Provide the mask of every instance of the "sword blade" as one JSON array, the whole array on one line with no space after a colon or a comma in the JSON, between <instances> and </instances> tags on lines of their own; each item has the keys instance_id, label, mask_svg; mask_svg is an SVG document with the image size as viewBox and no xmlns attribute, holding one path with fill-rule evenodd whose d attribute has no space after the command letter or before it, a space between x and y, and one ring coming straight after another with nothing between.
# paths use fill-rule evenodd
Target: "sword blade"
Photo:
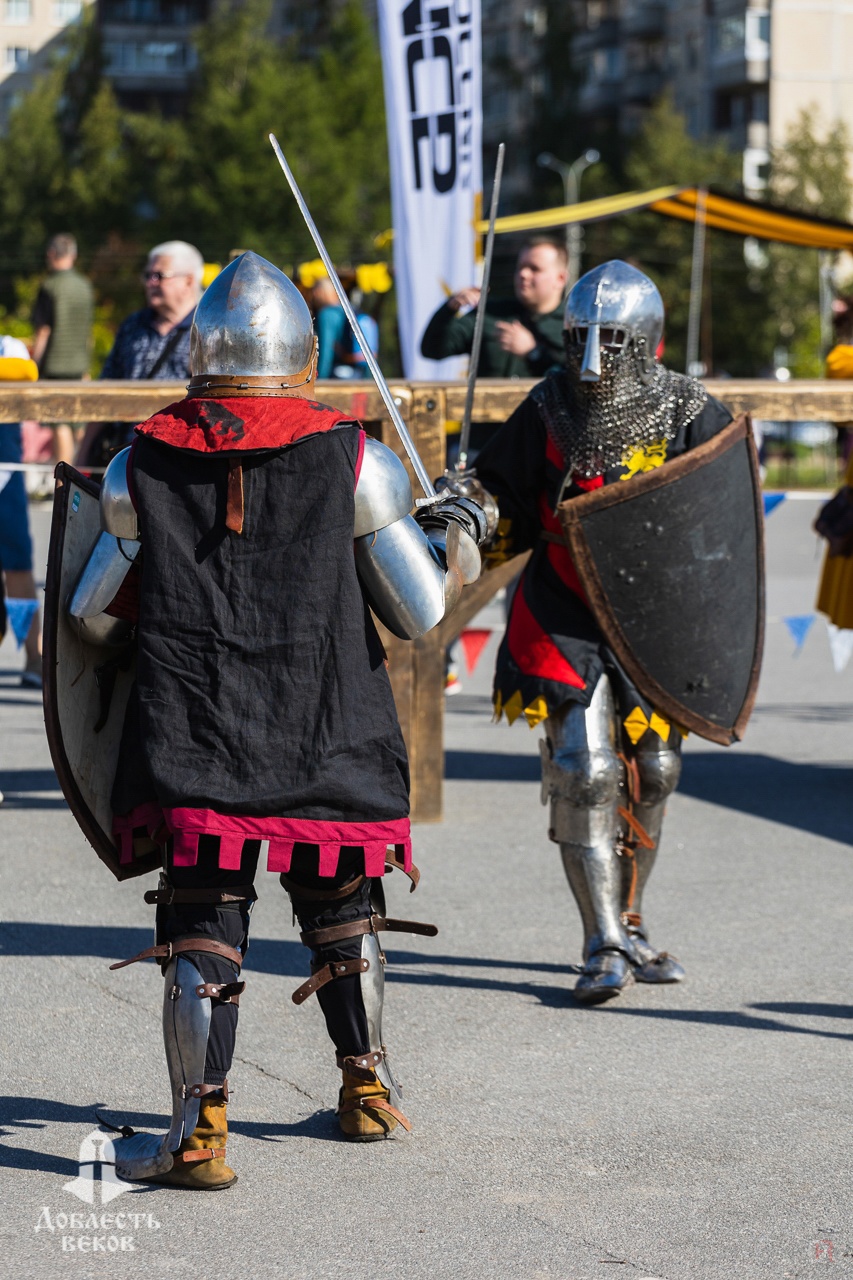
<instances>
[{"instance_id":1,"label":"sword blade","mask_svg":"<svg viewBox=\"0 0 853 1280\"><path fill-rule=\"evenodd\" d=\"M434 500L437 495L428 473L419 455L368 342L364 335L355 313L295 179L275 135L269 133L269 139L295 199L349 323L361 348L378 390L410 461L416 476L427 498ZM424 500L420 500L415 504L420 506Z\"/></svg>"},{"instance_id":2,"label":"sword blade","mask_svg":"<svg viewBox=\"0 0 853 1280\"><path fill-rule=\"evenodd\" d=\"M470 438L474 394L485 319L486 306L492 261L496 220L504 162L505 144L501 143L498 149L491 203L480 296L478 302L472 347L467 390L460 437L460 445L456 469L457 473L466 470Z\"/></svg>"}]
</instances>

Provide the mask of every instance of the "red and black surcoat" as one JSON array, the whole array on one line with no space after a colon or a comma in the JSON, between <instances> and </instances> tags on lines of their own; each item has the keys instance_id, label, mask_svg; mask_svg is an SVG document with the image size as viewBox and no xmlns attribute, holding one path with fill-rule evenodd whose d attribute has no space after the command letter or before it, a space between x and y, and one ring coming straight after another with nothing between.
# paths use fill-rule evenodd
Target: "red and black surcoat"
<instances>
[{"instance_id":1,"label":"red and black surcoat","mask_svg":"<svg viewBox=\"0 0 853 1280\"><path fill-rule=\"evenodd\" d=\"M365 439L359 424L327 406L299 398L235 398L220 401L185 399L140 425L131 455L130 475L142 543L138 625L138 678L128 711L112 799L117 831L127 846L133 829L168 829L173 839L175 865L195 864L200 836L219 837L219 866L238 870L246 841L269 841L268 870L288 871L295 845L316 858L319 874L334 875L342 848L363 850L367 875L382 875L389 844L410 864L408 765L379 637L360 589L353 557L354 496Z\"/></svg>"},{"instance_id":2,"label":"red and black surcoat","mask_svg":"<svg viewBox=\"0 0 853 1280\"><path fill-rule=\"evenodd\" d=\"M632 684L603 639L591 613L555 512L558 501L610 483L619 483L675 457L711 438L731 421L731 413L718 401L710 397L699 414L672 437L630 452L620 466L592 479L566 476L566 461L548 432L534 400L528 397L477 457L476 472L482 483L497 499L500 515L498 532L487 560L493 566L532 548L532 553L513 598L506 632L498 654L493 696L497 718L504 714L511 723L522 715L532 728L569 700L588 705L601 674L606 670L611 677L620 714L624 720L640 709L633 725L649 724L655 711ZM560 541L542 539L543 530Z\"/></svg>"}]
</instances>

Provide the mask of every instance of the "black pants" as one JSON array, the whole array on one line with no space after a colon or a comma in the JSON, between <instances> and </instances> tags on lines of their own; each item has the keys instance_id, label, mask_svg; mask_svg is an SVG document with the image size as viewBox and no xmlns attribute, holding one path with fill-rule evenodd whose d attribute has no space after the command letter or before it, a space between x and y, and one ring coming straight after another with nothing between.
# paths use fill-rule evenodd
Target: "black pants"
<instances>
[{"instance_id":1,"label":"black pants","mask_svg":"<svg viewBox=\"0 0 853 1280\"><path fill-rule=\"evenodd\" d=\"M364 878L362 851L343 849L335 877L319 876L317 846L296 845L287 888L303 933L367 919L371 913L371 891L381 899L381 882ZM157 906L157 944L204 935L245 953L248 947L251 901L216 904L183 902ZM357 973L326 984L317 994L330 1035L339 1056L360 1055L370 1049L367 1021ZM260 848L258 840L245 842L240 872L219 869L219 838L207 836L200 839L198 863L191 867L175 867L168 852L166 874L172 887L182 890L218 890L228 893L254 882ZM204 1083L221 1086L232 1066L239 1009L232 1004L213 1000ZM227 983L235 980L236 966L227 959L205 952L186 952L206 982ZM311 972L330 962L359 958L362 936L322 945L311 951ZM339 897L331 895L351 884L351 890Z\"/></svg>"}]
</instances>

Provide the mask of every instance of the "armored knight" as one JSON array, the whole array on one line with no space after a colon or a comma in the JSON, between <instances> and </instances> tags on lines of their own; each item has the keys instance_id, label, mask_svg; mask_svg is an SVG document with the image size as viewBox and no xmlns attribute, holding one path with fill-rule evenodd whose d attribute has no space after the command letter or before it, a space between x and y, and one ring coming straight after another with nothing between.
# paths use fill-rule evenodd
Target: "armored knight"
<instances>
[{"instance_id":1,"label":"armored knight","mask_svg":"<svg viewBox=\"0 0 853 1280\"><path fill-rule=\"evenodd\" d=\"M295 286L270 263L250 252L236 259L207 290L192 321L189 395L137 427L135 443L112 461L100 491L101 532L73 588L66 618L83 650L101 645L118 657L97 669L115 692L133 659L137 673L127 698L111 795L112 833L122 852L118 871L132 873L134 862L163 856L159 888L144 895L157 908L155 946L113 968L153 956L165 977L163 1028L172 1093L172 1124L165 1137L125 1131L116 1145L116 1168L123 1177L203 1190L226 1187L236 1179L225 1159L226 1110L256 869L263 848L269 870L279 873L311 954L311 976L292 996L299 1004L316 991L343 1075L338 1114L344 1136L367 1142L408 1127L382 1035L383 978L382 929L435 934L435 927L385 918L382 875L395 866L418 882L411 860L407 760L379 638L367 604L395 635L414 639L436 624L480 571L479 545L487 536L487 518L476 502L448 495L414 518L411 485L402 462L345 414L311 399L317 351L309 311ZM69 799L87 781L64 761ZM83 488L78 476L65 541L71 538Z\"/></svg>"},{"instance_id":2,"label":"armored knight","mask_svg":"<svg viewBox=\"0 0 853 1280\"><path fill-rule=\"evenodd\" d=\"M579 1001L592 1004L613 997L632 982L668 983L682 980L682 965L651 945L642 913L642 896L657 855L665 804L679 778L682 728L642 693L605 637L588 599L563 533L560 515L580 495L648 473L715 436L731 422L731 414L696 381L670 371L655 359L665 321L662 300L652 280L624 262L611 261L586 274L569 293L563 325L568 367L540 382L477 459L477 477L498 502L500 518L496 537L487 556L492 565L532 548L532 554L518 585L497 662L494 695L496 714L542 726L542 798L550 807L550 839L559 845L568 883L579 907L584 933L584 967L573 992ZM615 523L608 550L622 579L633 583L629 545ZM658 624L662 642L667 623L662 609Z\"/></svg>"}]
</instances>

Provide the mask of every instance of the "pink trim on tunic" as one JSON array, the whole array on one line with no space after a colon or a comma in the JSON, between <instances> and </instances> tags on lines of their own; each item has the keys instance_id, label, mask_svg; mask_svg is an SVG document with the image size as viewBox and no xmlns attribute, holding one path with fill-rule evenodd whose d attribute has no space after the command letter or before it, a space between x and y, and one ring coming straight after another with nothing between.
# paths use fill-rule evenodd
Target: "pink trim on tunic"
<instances>
[{"instance_id":1,"label":"pink trim on tunic","mask_svg":"<svg viewBox=\"0 0 853 1280\"><path fill-rule=\"evenodd\" d=\"M136 807L129 814L113 819L113 834L119 836L120 865L129 865L133 860L133 830L144 826L152 840L163 824L164 816L161 807L153 801Z\"/></svg>"},{"instance_id":2,"label":"pink trim on tunic","mask_svg":"<svg viewBox=\"0 0 853 1280\"><path fill-rule=\"evenodd\" d=\"M267 868L272 873L286 872L290 869L295 843L316 846L319 852L319 875L335 876L342 848L354 848L363 850L365 875L376 877L384 875L387 847L394 845L407 871L411 868L412 858L409 818L371 822L339 822L293 818L264 818L241 815L224 815L208 809L166 808L148 803L114 820L113 830L120 838L122 863L132 861L132 833L134 828L145 826L152 838L165 823L174 840L173 858L175 866L192 866L197 864L199 839L203 835L218 836L220 841L219 867L224 870L240 870L245 840L269 841Z\"/></svg>"}]
</instances>

